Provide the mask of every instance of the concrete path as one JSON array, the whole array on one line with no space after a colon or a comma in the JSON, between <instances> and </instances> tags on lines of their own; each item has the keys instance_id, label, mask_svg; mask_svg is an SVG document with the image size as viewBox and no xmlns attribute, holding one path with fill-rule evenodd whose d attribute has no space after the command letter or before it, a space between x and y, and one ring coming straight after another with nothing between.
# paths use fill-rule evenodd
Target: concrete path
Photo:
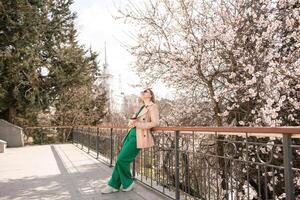
<instances>
[{"instance_id":1,"label":"concrete path","mask_svg":"<svg viewBox=\"0 0 300 200\"><path fill-rule=\"evenodd\" d=\"M133 191L127 192L119 192L111 194L100 194L101 182L111 175L112 169L102 163L72 144L54 144L52 145L36 145L14 148L6 148L5 152L0 154L0 200L30 200L34 199L43 200L93 200L100 199L115 200L119 199L126 200L140 200L147 199L152 200L167 199L145 187L137 183Z\"/></svg>"}]
</instances>

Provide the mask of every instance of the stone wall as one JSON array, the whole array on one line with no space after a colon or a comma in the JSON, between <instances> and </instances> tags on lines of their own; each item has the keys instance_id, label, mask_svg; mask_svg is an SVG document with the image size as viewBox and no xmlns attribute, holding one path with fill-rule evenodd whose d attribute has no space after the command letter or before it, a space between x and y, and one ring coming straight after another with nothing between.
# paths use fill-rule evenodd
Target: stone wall
<instances>
[{"instance_id":1,"label":"stone wall","mask_svg":"<svg viewBox=\"0 0 300 200\"><path fill-rule=\"evenodd\" d=\"M0 119L0 139L6 141L7 143L7 147L19 147L24 146L24 136L23 129L20 127L10 123L2 119Z\"/></svg>"}]
</instances>

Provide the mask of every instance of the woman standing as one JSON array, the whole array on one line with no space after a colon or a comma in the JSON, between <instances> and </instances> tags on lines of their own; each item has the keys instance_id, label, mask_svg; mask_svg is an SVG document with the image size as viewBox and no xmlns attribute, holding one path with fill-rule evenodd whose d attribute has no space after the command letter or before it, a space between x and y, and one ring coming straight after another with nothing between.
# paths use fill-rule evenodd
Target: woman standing
<instances>
[{"instance_id":1,"label":"woman standing","mask_svg":"<svg viewBox=\"0 0 300 200\"><path fill-rule=\"evenodd\" d=\"M130 120L128 125L130 129L128 133L124 139L122 147L117 157L115 166L111 177L108 182L106 186L100 193L110 193L117 192L121 189L123 191L129 191L133 189L134 182L131 174L130 167L131 162L133 162L140 151L141 148L148 148L154 146L154 141L150 131L150 129L159 125L159 112L158 107L155 103L155 99L153 91L151 89L147 89L141 92L140 96L143 102L142 106L139 110Z\"/></svg>"}]
</instances>

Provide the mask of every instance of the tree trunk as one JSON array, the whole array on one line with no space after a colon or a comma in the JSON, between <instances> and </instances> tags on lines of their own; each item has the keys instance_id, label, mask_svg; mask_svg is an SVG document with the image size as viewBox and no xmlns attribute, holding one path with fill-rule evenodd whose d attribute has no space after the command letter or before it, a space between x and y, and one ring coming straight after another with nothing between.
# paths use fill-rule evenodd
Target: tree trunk
<instances>
[{"instance_id":1,"label":"tree trunk","mask_svg":"<svg viewBox=\"0 0 300 200\"><path fill-rule=\"evenodd\" d=\"M13 123L11 124L15 124L16 118L16 106L12 106L14 105L10 106L9 105L8 112L8 122Z\"/></svg>"},{"instance_id":2,"label":"tree trunk","mask_svg":"<svg viewBox=\"0 0 300 200\"><path fill-rule=\"evenodd\" d=\"M214 112L214 119L216 123L217 126L220 127L222 126L222 119L220 115L219 117L219 113L221 113L221 108L220 110L219 102L217 102L214 98L215 94L214 93L214 89L212 83L212 81L210 81L206 84L208 84L208 87L210 94L211 99Z\"/></svg>"},{"instance_id":3,"label":"tree trunk","mask_svg":"<svg viewBox=\"0 0 300 200\"><path fill-rule=\"evenodd\" d=\"M214 114L214 118L217 126L220 127L222 126L222 119L220 115L219 117L219 113L221 113L220 107L220 103L215 100L214 98L215 94L214 93L214 89L212 83L212 81L207 82L209 90L211 99L213 106ZM223 190L227 190L228 188L228 182L226 178L227 171L225 169L225 165L228 163L226 163L224 158L220 157L218 160L220 170L219 174L222 180L221 182L221 186ZM224 144L223 139L224 141L224 136L222 135L218 135L216 139L217 141L217 155L222 156L224 156ZM227 200L227 196L225 196L226 198Z\"/></svg>"}]
</instances>

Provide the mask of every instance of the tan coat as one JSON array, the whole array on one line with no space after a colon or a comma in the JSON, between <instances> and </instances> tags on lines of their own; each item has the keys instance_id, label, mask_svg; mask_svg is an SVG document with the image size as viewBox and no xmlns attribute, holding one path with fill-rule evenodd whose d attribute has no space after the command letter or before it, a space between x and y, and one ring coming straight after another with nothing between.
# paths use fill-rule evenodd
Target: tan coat
<instances>
[{"instance_id":1,"label":"tan coat","mask_svg":"<svg viewBox=\"0 0 300 200\"><path fill-rule=\"evenodd\" d=\"M153 138L150 130L151 128L159 126L159 110L157 104L150 102L151 103L144 107L137 117L136 126L136 132L137 148L148 148L153 146L154 144L154 138Z\"/></svg>"}]
</instances>

